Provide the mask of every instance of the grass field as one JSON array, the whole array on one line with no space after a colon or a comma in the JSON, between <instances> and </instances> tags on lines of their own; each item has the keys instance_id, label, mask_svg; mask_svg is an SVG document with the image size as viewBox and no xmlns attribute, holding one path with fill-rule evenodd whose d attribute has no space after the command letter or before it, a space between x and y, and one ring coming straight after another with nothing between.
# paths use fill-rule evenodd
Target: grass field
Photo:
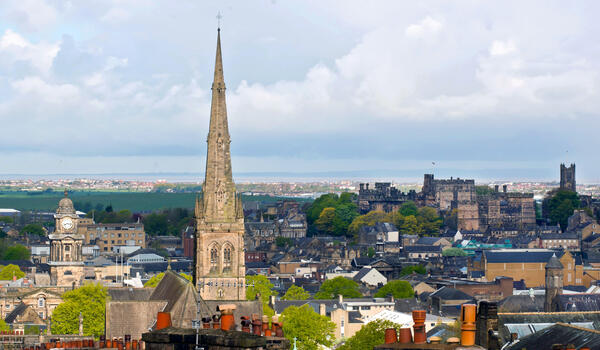
<instances>
[{"instance_id":1,"label":"grass field","mask_svg":"<svg viewBox=\"0 0 600 350\"><path fill-rule=\"evenodd\" d=\"M194 208L196 193L165 193L151 192L147 193L141 192L73 192L68 195L76 205L77 210L77 204L90 203L92 208L98 204L105 206L111 205L115 211L128 209L134 212L152 211L167 208L181 207L186 208ZM35 194L33 195L21 192L2 192L0 195L0 208L9 208L21 210L36 211L55 211L59 200L65 196L61 193L56 192ZM261 196L244 196L242 201L257 201L274 202L282 199L281 197Z\"/></svg>"}]
</instances>

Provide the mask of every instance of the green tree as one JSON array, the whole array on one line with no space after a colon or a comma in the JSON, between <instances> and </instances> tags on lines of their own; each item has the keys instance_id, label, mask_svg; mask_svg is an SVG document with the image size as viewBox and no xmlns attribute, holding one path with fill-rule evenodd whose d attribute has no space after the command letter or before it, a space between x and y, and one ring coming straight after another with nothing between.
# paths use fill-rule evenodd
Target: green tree
<instances>
[{"instance_id":1,"label":"green tree","mask_svg":"<svg viewBox=\"0 0 600 350\"><path fill-rule=\"evenodd\" d=\"M445 256L467 256L467 254L464 250L460 248L453 247L451 248L447 248L442 251L442 255Z\"/></svg>"},{"instance_id":2,"label":"green tree","mask_svg":"<svg viewBox=\"0 0 600 350\"><path fill-rule=\"evenodd\" d=\"M28 224L21 229L21 234L30 234L35 235L44 236L46 233L41 225L37 224Z\"/></svg>"},{"instance_id":3,"label":"green tree","mask_svg":"<svg viewBox=\"0 0 600 350\"><path fill-rule=\"evenodd\" d=\"M400 280L394 280L389 282L382 287L375 293L374 297L378 297L382 298L391 295L395 298L401 299L402 298L410 298L414 297L414 292L411 285L408 281Z\"/></svg>"},{"instance_id":4,"label":"green tree","mask_svg":"<svg viewBox=\"0 0 600 350\"><path fill-rule=\"evenodd\" d=\"M327 280L323 282L319 290L315 295L315 299L332 299L337 298L338 295L341 295L346 298L358 298L362 296L360 292L358 283L353 280L340 276Z\"/></svg>"},{"instance_id":5,"label":"green tree","mask_svg":"<svg viewBox=\"0 0 600 350\"><path fill-rule=\"evenodd\" d=\"M371 211L366 214L362 215L356 217L348 227L348 234L354 237L357 237L358 233L363 226L373 226L379 222L383 222L390 221L390 215L382 211Z\"/></svg>"},{"instance_id":6,"label":"green tree","mask_svg":"<svg viewBox=\"0 0 600 350\"><path fill-rule=\"evenodd\" d=\"M152 214L147 215L143 220L145 232L149 235L153 236L160 235L165 235L168 230L168 225L167 216L164 214L154 213L150 213Z\"/></svg>"},{"instance_id":7,"label":"green tree","mask_svg":"<svg viewBox=\"0 0 600 350\"><path fill-rule=\"evenodd\" d=\"M10 326L8 326L8 325L4 320L0 318L0 331L6 331L10 330Z\"/></svg>"},{"instance_id":8,"label":"green tree","mask_svg":"<svg viewBox=\"0 0 600 350\"><path fill-rule=\"evenodd\" d=\"M374 248L372 247L368 247L367 252L367 257L372 258L376 255L374 254L376 253Z\"/></svg>"},{"instance_id":9,"label":"green tree","mask_svg":"<svg viewBox=\"0 0 600 350\"><path fill-rule=\"evenodd\" d=\"M0 222L7 224L12 224L14 222L12 218L8 216L0 216Z\"/></svg>"},{"instance_id":10,"label":"green tree","mask_svg":"<svg viewBox=\"0 0 600 350\"><path fill-rule=\"evenodd\" d=\"M408 202L403 203L399 210L397 211L403 216L417 216L418 214L418 209L415 203L411 201L406 201Z\"/></svg>"},{"instance_id":11,"label":"green tree","mask_svg":"<svg viewBox=\"0 0 600 350\"><path fill-rule=\"evenodd\" d=\"M442 225L443 221L434 208L428 207L423 207L418 210L417 220L420 227L420 231L425 235L436 236L440 234L440 229Z\"/></svg>"},{"instance_id":12,"label":"green tree","mask_svg":"<svg viewBox=\"0 0 600 350\"><path fill-rule=\"evenodd\" d=\"M279 236L277 236L275 240L276 246L282 248L287 246L291 246L293 243L292 239L287 237Z\"/></svg>"},{"instance_id":13,"label":"green tree","mask_svg":"<svg viewBox=\"0 0 600 350\"><path fill-rule=\"evenodd\" d=\"M338 223L336 222L337 218L335 212L335 208L324 208L321 213L319 217L315 222L316 228L317 226L318 231L326 235L335 235L337 228Z\"/></svg>"},{"instance_id":14,"label":"green tree","mask_svg":"<svg viewBox=\"0 0 600 350\"><path fill-rule=\"evenodd\" d=\"M144 287L153 288L155 288L162 279L166 273L162 272L150 278L144 285ZM192 281L192 276L181 272L182 273L178 273L189 281Z\"/></svg>"},{"instance_id":15,"label":"green tree","mask_svg":"<svg viewBox=\"0 0 600 350\"><path fill-rule=\"evenodd\" d=\"M388 320L379 319L368 323L365 325L343 344L336 349L341 350L349 350L368 349L372 349L376 346L384 344L385 340L385 330L389 328L393 328L397 329L401 328L401 325L392 322Z\"/></svg>"},{"instance_id":16,"label":"green tree","mask_svg":"<svg viewBox=\"0 0 600 350\"><path fill-rule=\"evenodd\" d=\"M254 300L258 298L263 304L263 312L265 315L272 316L274 315L274 311L269 305L269 300L272 295L278 295L277 291L273 290L274 286L268 279L265 275L256 275L254 276L246 276L246 283L247 287L246 294L246 300Z\"/></svg>"},{"instance_id":17,"label":"green tree","mask_svg":"<svg viewBox=\"0 0 600 350\"><path fill-rule=\"evenodd\" d=\"M25 276L24 272L20 270L19 266L12 264L8 264L10 265L4 266L0 272L0 280L12 280L14 276L15 278L19 279Z\"/></svg>"},{"instance_id":18,"label":"green tree","mask_svg":"<svg viewBox=\"0 0 600 350\"><path fill-rule=\"evenodd\" d=\"M104 334L105 320L105 306L108 296L107 289L100 284L92 284L90 283L71 291L67 292L62 295L63 303L59 304L53 312L52 317L52 332L56 334L78 334L79 330L79 315L83 315L83 331L84 335L98 337Z\"/></svg>"},{"instance_id":19,"label":"green tree","mask_svg":"<svg viewBox=\"0 0 600 350\"><path fill-rule=\"evenodd\" d=\"M3 260L29 260L30 258L30 252L28 248L22 245L18 244L17 245L11 246L6 249L3 254L2 257Z\"/></svg>"},{"instance_id":20,"label":"green tree","mask_svg":"<svg viewBox=\"0 0 600 350\"><path fill-rule=\"evenodd\" d=\"M410 216L403 216L402 225L398 228L401 234L406 234L410 235L419 234L421 233L421 226L420 226L416 217L412 215L408 215Z\"/></svg>"},{"instance_id":21,"label":"green tree","mask_svg":"<svg viewBox=\"0 0 600 350\"><path fill-rule=\"evenodd\" d=\"M332 347L335 339L334 332L336 327L334 323L330 321L327 316L320 315L313 310L309 305L302 305L301 307L291 306L287 307L282 313L283 330L286 338L293 342L296 338L298 350L317 350L323 347Z\"/></svg>"},{"instance_id":22,"label":"green tree","mask_svg":"<svg viewBox=\"0 0 600 350\"><path fill-rule=\"evenodd\" d=\"M284 300L305 300L309 298L310 296L311 295L300 286L293 285L288 288L288 289L285 294L281 299Z\"/></svg>"},{"instance_id":23,"label":"green tree","mask_svg":"<svg viewBox=\"0 0 600 350\"><path fill-rule=\"evenodd\" d=\"M400 273L400 277L401 276L409 275L413 273L422 274L426 274L426 270L424 266L420 265L410 265L412 266L407 266L402 269Z\"/></svg>"},{"instance_id":24,"label":"green tree","mask_svg":"<svg viewBox=\"0 0 600 350\"><path fill-rule=\"evenodd\" d=\"M573 213L575 209L579 209L581 205L579 198L576 192L565 190L559 190L550 192L543 202L543 211L548 217L550 224L554 225L559 224L562 231L566 231L568 224L568 219Z\"/></svg>"}]
</instances>

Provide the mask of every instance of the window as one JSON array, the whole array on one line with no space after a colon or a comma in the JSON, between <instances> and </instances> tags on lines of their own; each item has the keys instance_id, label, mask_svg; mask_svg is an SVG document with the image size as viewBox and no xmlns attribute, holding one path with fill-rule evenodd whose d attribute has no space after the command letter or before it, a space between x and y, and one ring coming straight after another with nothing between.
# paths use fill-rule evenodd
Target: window
<instances>
[{"instance_id":1,"label":"window","mask_svg":"<svg viewBox=\"0 0 600 350\"><path fill-rule=\"evenodd\" d=\"M126 232L124 235L125 238L128 238L129 236L128 232L127 234Z\"/></svg>"},{"instance_id":2,"label":"window","mask_svg":"<svg viewBox=\"0 0 600 350\"><path fill-rule=\"evenodd\" d=\"M45 299L43 297L39 297L38 300L38 307L44 307L45 305Z\"/></svg>"},{"instance_id":3,"label":"window","mask_svg":"<svg viewBox=\"0 0 600 350\"><path fill-rule=\"evenodd\" d=\"M218 251L216 247L213 247L210 252L210 260L211 270L216 270L218 266L218 260L219 256L218 255Z\"/></svg>"},{"instance_id":4,"label":"window","mask_svg":"<svg viewBox=\"0 0 600 350\"><path fill-rule=\"evenodd\" d=\"M228 247L224 249L224 270L231 270L231 249L232 248Z\"/></svg>"},{"instance_id":5,"label":"window","mask_svg":"<svg viewBox=\"0 0 600 350\"><path fill-rule=\"evenodd\" d=\"M39 317L42 319L44 319L44 312L39 312Z\"/></svg>"}]
</instances>

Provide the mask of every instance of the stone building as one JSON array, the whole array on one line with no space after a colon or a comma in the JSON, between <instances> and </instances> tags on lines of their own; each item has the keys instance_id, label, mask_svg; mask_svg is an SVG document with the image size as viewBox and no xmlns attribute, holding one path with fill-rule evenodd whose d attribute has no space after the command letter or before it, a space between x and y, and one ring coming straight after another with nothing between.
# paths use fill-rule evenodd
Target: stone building
<instances>
[{"instance_id":1,"label":"stone building","mask_svg":"<svg viewBox=\"0 0 600 350\"><path fill-rule=\"evenodd\" d=\"M126 246L138 246L141 248L146 248L146 236L143 223L139 222L125 223L95 223L90 219L86 219L90 221L84 223L80 222L79 225L78 233L83 235L85 244L90 245L96 245L100 248L100 252L113 252L113 247Z\"/></svg>"},{"instance_id":2,"label":"stone building","mask_svg":"<svg viewBox=\"0 0 600 350\"><path fill-rule=\"evenodd\" d=\"M51 284L61 286L79 286L82 282L84 278L84 266L82 253L83 235L77 233L79 218L74 208L73 203L68 197L68 192L65 190L65 197L59 201L59 205L55 215L54 214L56 231L49 235L50 245L50 255L49 259Z\"/></svg>"},{"instance_id":3,"label":"stone building","mask_svg":"<svg viewBox=\"0 0 600 350\"><path fill-rule=\"evenodd\" d=\"M219 29L217 39L214 79L212 86L212 97L209 130L207 140L207 153L205 178L201 195L197 198L195 208L196 233L196 247L194 277L194 282L202 298L206 300L246 300L245 277L244 240L244 218L241 195L237 193L232 175L230 148L231 141L228 128L225 91Z\"/></svg>"},{"instance_id":4,"label":"stone building","mask_svg":"<svg viewBox=\"0 0 600 350\"><path fill-rule=\"evenodd\" d=\"M359 213L364 214L373 210L388 212L398 211L402 204L410 200L414 201L417 199L417 195L415 191L411 191L408 193L404 193L395 187L392 187L391 183L375 183L375 188L370 189L368 183L361 183L359 188L358 201Z\"/></svg>"},{"instance_id":5,"label":"stone building","mask_svg":"<svg viewBox=\"0 0 600 350\"><path fill-rule=\"evenodd\" d=\"M563 274L564 266L560 261L554 253L553 255L547 263L545 267L545 297L544 312L552 312L552 305L555 299L558 295L562 293L563 281Z\"/></svg>"},{"instance_id":6,"label":"stone building","mask_svg":"<svg viewBox=\"0 0 600 350\"><path fill-rule=\"evenodd\" d=\"M573 163L567 167L564 163L560 163L560 189L569 191L576 192L576 183L575 164Z\"/></svg>"},{"instance_id":7,"label":"stone building","mask_svg":"<svg viewBox=\"0 0 600 350\"><path fill-rule=\"evenodd\" d=\"M532 193L512 193L507 192L507 186L505 184L501 193L496 185L494 192L488 195L481 196L477 198L479 214L479 228L484 231L490 229L502 228L503 230L512 229L516 232L529 229L535 228L536 222L535 202Z\"/></svg>"}]
</instances>

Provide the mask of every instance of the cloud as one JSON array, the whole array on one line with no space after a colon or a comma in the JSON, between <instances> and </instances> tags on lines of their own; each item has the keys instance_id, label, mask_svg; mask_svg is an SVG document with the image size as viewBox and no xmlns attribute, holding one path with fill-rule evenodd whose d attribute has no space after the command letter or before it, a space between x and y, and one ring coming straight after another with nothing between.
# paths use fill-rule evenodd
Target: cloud
<instances>
[{"instance_id":1,"label":"cloud","mask_svg":"<svg viewBox=\"0 0 600 350\"><path fill-rule=\"evenodd\" d=\"M46 1L42 0L6 0L4 5L7 9L6 15L11 19L15 21L26 30L31 31L37 31L47 26L54 24L58 17L58 13L56 9Z\"/></svg>"},{"instance_id":2,"label":"cloud","mask_svg":"<svg viewBox=\"0 0 600 350\"><path fill-rule=\"evenodd\" d=\"M37 44L32 43L19 34L8 28L0 38L0 60L6 65L13 65L22 62L26 62L33 68L42 73L47 74L52 66L52 63L58 52L58 45L41 42Z\"/></svg>"},{"instance_id":3,"label":"cloud","mask_svg":"<svg viewBox=\"0 0 600 350\"><path fill-rule=\"evenodd\" d=\"M429 16L417 24L412 24L407 27L405 31L406 36L410 38L419 38L426 35L433 34L439 31L442 27L442 23L436 20Z\"/></svg>"},{"instance_id":4,"label":"cloud","mask_svg":"<svg viewBox=\"0 0 600 350\"><path fill-rule=\"evenodd\" d=\"M506 55L514 52L518 50L517 49L513 41L505 41L495 40L492 44L492 45L489 51L491 56L497 56Z\"/></svg>"}]
</instances>

